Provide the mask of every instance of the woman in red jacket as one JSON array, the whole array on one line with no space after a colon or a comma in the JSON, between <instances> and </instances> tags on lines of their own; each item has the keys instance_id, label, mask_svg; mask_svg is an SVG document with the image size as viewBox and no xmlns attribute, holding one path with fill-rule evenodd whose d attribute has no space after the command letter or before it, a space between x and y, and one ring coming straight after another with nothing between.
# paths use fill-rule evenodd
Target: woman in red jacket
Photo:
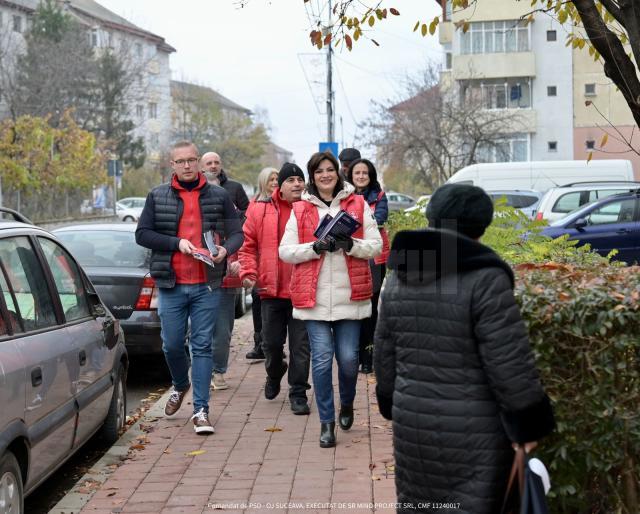
<instances>
[{"instance_id":1,"label":"woman in red jacket","mask_svg":"<svg viewBox=\"0 0 640 514\"><path fill-rule=\"evenodd\" d=\"M382 241L370 208L361 196L354 194L354 187L338 176L339 164L330 151L313 154L307 165L309 179L308 190L294 206L280 245L279 253L281 259L294 265L291 281L291 300L293 304L293 317L304 321L308 333L311 350L312 376L321 426L320 446L324 448L335 446L335 410L333 398L332 370L334 354L338 364L340 400L339 426L347 431L353 424L353 407L357 381L360 320L371 316L372 281L368 260L381 253ZM359 221L361 225L352 237L317 240L314 234L319 223L326 215L336 216L342 209Z\"/></svg>"}]
</instances>

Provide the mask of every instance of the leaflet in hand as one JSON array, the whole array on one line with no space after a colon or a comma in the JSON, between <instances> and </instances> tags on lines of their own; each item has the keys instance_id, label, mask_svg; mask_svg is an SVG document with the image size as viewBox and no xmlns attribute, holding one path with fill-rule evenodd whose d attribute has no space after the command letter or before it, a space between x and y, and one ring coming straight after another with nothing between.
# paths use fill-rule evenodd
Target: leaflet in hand
<instances>
[{"instance_id":1,"label":"leaflet in hand","mask_svg":"<svg viewBox=\"0 0 640 514\"><path fill-rule=\"evenodd\" d=\"M315 237L320 240L324 239L328 236L335 238L336 236L343 235L351 236L361 227L361 223L350 215L345 210L340 210L334 218L328 214L322 219L318 227L314 233Z\"/></svg>"},{"instance_id":2,"label":"leaflet in hand","mask_svg":"<svg viewBox=\"0 0 640 514\"><path fill-rule=\"evenodd\" d=\"M191 252L192 257L197 260L201 261L213 268L215 265L212 259L210 251L200 248L199 248Z\"/></svg>"},{"instance_id":3,"label":"leaflet in hand","mask_svg":"<svg viewBox=\"0 0 640 514\"><path fill-rule=\"evenodd\" d=\"M206 246L210 253L214 257L218 255L218 250L217 245L219 237L214 233L213 228L203 234Z\"/></svg>"}]
</instances>

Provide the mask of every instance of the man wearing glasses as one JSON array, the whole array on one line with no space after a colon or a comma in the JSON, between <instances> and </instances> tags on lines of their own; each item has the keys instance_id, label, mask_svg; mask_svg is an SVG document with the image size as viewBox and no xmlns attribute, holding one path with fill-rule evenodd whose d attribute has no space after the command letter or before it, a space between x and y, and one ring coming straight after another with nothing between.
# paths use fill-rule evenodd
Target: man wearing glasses
<instances>
[{"instance_id":1,"label":"man wearing glasses","mask_svg":"<svg viewBox=\"0 0 640 514\"><path fill-rule=\"evenodd\" d=\"M165 409L165 415L172 416L178 411L191 385L188 376L189 364L184 345L188 322L190 318L190 342L193 391L193 427L197 434L210 434L215 431L209 420L209 386L212 370L212 338L220 297L220 287L226 266L226 257L237 252L243 241L242 226L235 207L224 189L210 185L199 169L197 147L189 141L182 141L173 145L170 162L173 173L170 183L159 185L149 193L136 230L137 244L152 250L150 270L159 292L159 308L165 357L172 377L173 388ZM206 247L202 234L212 230L219 235L221 246L216 246L217 255L212 256L214 267L194 258L194 252Z\"/></svg>"}]
</instances>

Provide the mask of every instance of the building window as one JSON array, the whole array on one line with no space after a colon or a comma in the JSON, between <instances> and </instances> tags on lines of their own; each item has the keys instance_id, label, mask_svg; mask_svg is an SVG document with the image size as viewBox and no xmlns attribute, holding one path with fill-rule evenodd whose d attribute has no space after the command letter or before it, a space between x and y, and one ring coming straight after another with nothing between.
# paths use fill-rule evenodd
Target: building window
<instances>
[{"instance_id":1,"label":"building window","mask_svg":"<svg viewBox=\"0 0 640 514\"><path fill-rule=\"evenodd\" d=\"M557 141L549 141L548 144L548 151L551 152L557 152Z\"/></svg>"},{"instance_id":2,"label":"building window","mask_svg":"<svg viewBox=\"0 0 640 514\"><path fill-rule=\"evenodd\" d=\"M18 15L14 15L13 18L13 31L16 32L21 33L23 32L22 17Z\"/></svg>"},{"instance_id":3,"label":"building window","mask_svg":"<svg viewBox=\"0 0 640 514\"><path fill-rule=\"evenodd\" d=\"M589 84L585 84L585 96L595 96L596 94L596 87L595 83L587 83Z\"/></svg>"},{"instance_id":4,"label":"building window","mask_svg":"<svg viewBox=\"0 0 640 514\"><path fill-rule=\"evenodd\" d=\"M157 103L152 102L148 104L149 118L152 119L157 119Z\"/></svg>"},{"instance_id":5,"label":"building window","mask_svg":"<svg viewBox=\"0 0 640 514\"><path fill-rule=\"evenodd\" d=\"M472 22L469 29L466 33L460 32L462 54L502 53L507 52L525 52L529 50L529 26L524 21L508 20L509 21L481 22Z\"/></svg>"},{"instance_id":6,"label":"building window","mask_svg":"<svg viewBox=\"0 0 640 514\"><path fill-rule=\"evenodd\" d=\"M452 68L452 52L446 52L445 55L445 70L451 70Z\"/></svg>"},{"instance_id":7,"label":"building window","mask_svg":"<svg viewBox=\"0 0 640 514\"><path fill-rule=\"evenodd\" d=\"M547 34L547 40L548 42L552 42L557 41L557 32L554 30L548 30L546 34Z\"/></svg>"},{"instance_id":8,"label":"building window","mask_svg":"<svg viewBox=\"0 0 640 514\"><path fill-rule=\"evenodd\" d=\"M523 162L528 161L529 153L529 140L527 134L514 134L511 138L494 141L492 144L485 144L479 147L476 157L476 162Z\"/></svg>"},{"instance_id":9,"label":"building window","mask_svg":"<svg viewBox=\"0 0 640 514\"><path fill-rule=\"evenodd\" d=\"M484 80L471 81L463 85L463 101L467 102L471 102L480 100L484 109L519 109L530 108L532 100L531 93L530 79L524 78L508 78L506 79Z\"/></svg>"},{"instance_id":10,"label":"building window","mask_svg":"<svg viewBox=\"0 0 640 514\"><path fill-rule=\"evenodd\" d=\"M586 144L586 149L589 150L594 150L595 148L595 140L587 140L585 144Z\"/></svg>"},{"instance_id":11,"label":"building window","mask_svg":"<svg viewBox=\"0 0 640 514\"><path fill-rule=\"evenodd\" d=\"M547 89L547 94L549 97L553 97L557 96L557 87L555 86L548 86Z\"/></svg>"},{"instance_id":12,"label":"building window","mask_svg":"<svg viewBox=\"0 0 640 514\"><path fill-rule=\"evenodd\" d=\"M136 106L136 114L137 118L142 119L144 116L144 106L139 104L137 105Z\"/></svg>"},{"instance_id":13,"label":"building window","mask_svg":"<svg viewBox=\"0 0 640 514\"><path fill-rule=\"evenodd\" d=\"M98 47L98 30L96 29L91 29L89 36L90 42L91 47L95 48Z\"/></svg>"},{"instance_id":14,"label":"building window","mask_svg":"<svg viewBox=\"0 0 640 514\"><path fill-rule=\"evenodd\" d=\"M107 36L108 42L108 47L113 49L114 47L114 37L112 32L110 31L109 31Z\"/></svg>"},{"instance_id":15,"label":"building window","mask_svg":"<svg viewBox=\"0 0 640 514\"><path fill-rule=\"evenodd\" d=\"M136 46L136 54L138 58L142 58L143 54L143 50L142 45L141 43L136 43L135 48Z\"/></svg>"}]
</instances>

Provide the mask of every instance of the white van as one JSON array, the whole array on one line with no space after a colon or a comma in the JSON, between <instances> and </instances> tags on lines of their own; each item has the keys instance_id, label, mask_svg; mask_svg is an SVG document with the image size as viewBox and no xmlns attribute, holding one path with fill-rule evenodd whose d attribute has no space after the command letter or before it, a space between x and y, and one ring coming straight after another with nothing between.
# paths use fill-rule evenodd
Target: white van
<instances>
[{"instance_id":1,"label":"white van","mask_svg":"<svg viewBox=\"0 0 640 514\"><path fill-rule=\"evenodd\" d=\"M447 182L475 185L487 190L534 190L544 193L550 188L572 183L600 181L635 181L632 163L627 160L593 160L589 162L585 160L574 160L572 161L538 161L476 164L465 167L452 175Z\"/></svg>"}]
</instances>

